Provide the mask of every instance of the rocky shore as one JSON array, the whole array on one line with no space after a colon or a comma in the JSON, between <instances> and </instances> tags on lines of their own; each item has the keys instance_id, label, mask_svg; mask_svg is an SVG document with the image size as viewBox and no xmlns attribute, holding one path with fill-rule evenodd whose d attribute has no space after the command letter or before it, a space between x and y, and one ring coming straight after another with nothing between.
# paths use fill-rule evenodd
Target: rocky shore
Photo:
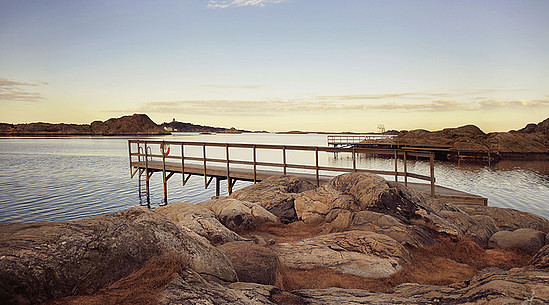
<instances>
[{"instance_id":1,"label":"rocky shore","mask_svg":"<svg viewBox=\"0 0 549 305\"><path fill-rule=\"evenodd\" d=\"M118 118L112 118L105 121L95 121L89 124L60 124L42 123L14 124L0 123L0 136L73 136L77 135L108 136L141 135L164 135L171 134L152 121L146 114L135 114L130 116L125 116Z\"/></svg>"},{"instance_id":2,"label":"rocky shore","mask_svg":"<svg viewBox=\"0 0 549 305\"><path fill-rule=\"evenodd\" d=\"M486 153L490 152L495 153L502 159L549 159L549 118L537 124L530 124L519 130L514 130L507 132L499 132L485 133L481 129L474 125L468 125L455 128L449 128L438 131L429 131L420 129L408 131L401 131L392 141L403 144L425 144L446 145L453 151Z\"/></svg>"},{"instance_id":3,"label":"rocky shore","mask_svg":"<svg viewBox=\"0 0 549 305\"><path fill-rule=\"evenodd\" d=\"M142 207L76 221L37 223L0 223L0 304L359 304L546 304L549 297L549 220L538 216L515 210L481 206L453 205L434 199L375 175L353 173L342 175L319 187L301 179L289 176L273 177L229 195L196 204L175 203L152 210Z\"/></svg>"}]
</instances>

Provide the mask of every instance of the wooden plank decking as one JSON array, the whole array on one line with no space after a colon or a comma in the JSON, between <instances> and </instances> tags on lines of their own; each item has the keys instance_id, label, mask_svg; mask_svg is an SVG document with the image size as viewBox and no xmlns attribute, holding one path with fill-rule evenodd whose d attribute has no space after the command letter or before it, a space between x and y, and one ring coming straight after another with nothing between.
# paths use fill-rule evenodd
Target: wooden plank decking
<instances>
[{"instance_id":1,"label":"wooden plank decking","mask_svg":"<svg viewBox=\"0 0 549 305\"><path fill-rule=\"evenodd\" d=\"M443 200L449 203L461 203L470 204L487 205L487 198L461 191L437 185L435 185L435 198ZM253 169L236 167L229 170L231 179L254 182L254 177ZM227 175L227 168L223 166L207 165L206 173L205 177L216 177L220 179L226 179ZM149 170L159 172L163 171L164 166L162 161L149 161L146 165L144 161L132 163L135 168L144 169L148 166ZM273 176L282 176L285 172L274 170L256 169L255 181L259 182ZM189 175L204 176L204 169L203 164L185 164L185 174ZM430 196L431 188L430 184L408 182L406 186ZM316 180L316 174L310 173L289 172L286 174L308 180L314 183ZM165 170L169 172L182 173L182 165L174 162L167 162ZM327 183L337 175L333 175L320 174L319 179L320 183Z\"/></svg>"},{"instance_id":2,"label":"wooden plank decking","mask_svg":"<svg viewBox=\"0 0 549 305\"><path fill-rule=\"evenodd\" d=\"M474 204L482 205L487 206L488 198L480 196L442 186L436 185L436 193L435 198L440 199L446 202L451 203ZM408 182L407 186L425 194L429 194L430 190L430 185L422 183L414 183Z\"/></svg>"}]
</instances>

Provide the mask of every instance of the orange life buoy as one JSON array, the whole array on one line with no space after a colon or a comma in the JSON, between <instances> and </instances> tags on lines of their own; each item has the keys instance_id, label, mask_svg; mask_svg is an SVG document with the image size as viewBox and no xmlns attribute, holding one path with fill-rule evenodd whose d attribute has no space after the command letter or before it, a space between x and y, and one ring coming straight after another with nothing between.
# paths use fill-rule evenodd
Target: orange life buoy
<instances>
[{"instance_id":1,"label":"orange life buoy","mask_svg":"<svg viewBox=\"0 0 549 305\"><path fill-rule=\"evenodd\" d=\"M167 156L170 152L170 146L169 144L165 144L165 146L162 145L164 144L160 144L160 148L161 152L163 151L165 156Z\"/></svg>"}]
</instances>

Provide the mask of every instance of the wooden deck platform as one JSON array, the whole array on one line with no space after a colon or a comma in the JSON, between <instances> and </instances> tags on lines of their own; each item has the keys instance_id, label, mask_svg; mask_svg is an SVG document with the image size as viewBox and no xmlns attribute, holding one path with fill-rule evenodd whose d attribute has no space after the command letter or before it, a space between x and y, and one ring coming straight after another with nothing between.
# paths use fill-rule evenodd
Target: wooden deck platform
<instances>
[{"instance_id":1,"label":"wooden deck platform","mask_svg":"<svg viewBox=\"0 0 549 305\"><path fill-rule=\"evenodd\" d=\"M450 203L471 204L475 204L487 206L488 204L488 198L480 196L457 190L437 185L436 184L435 189L436 194L435 198L442 200L445 202ZM430 193L430 185L422 183L412 183L408 182L407 186L416 190L423 193L428 194Z\"/></svg>"},{"instance_id":2,"label":"wooden deck platform","mask_svg":"<svg viewBox=\"0 0 549 305\"><path fill-rule=\"evenodd\" d=\"M435 184L435 198L442 200L449 203L461 203L470 204L487 205L487 198L441 186ZM227 167L223 166L207 165L205 174L203 164L191 163L187 163L184 167L186 175L204 176L206 187L210 184L212 178L216 178L216 187L217 195L219 195L219 180L227 180ZM233 182L237 180L254 182L259 182L273 176L280 176L284 175L284 171L258 169L254 172L252 168L238 167L231 167L229 171L230 178ZM160 172L165 171L170 173L170 178L173 173L182 173L182 167L181 163L156 161L141 161L132 163L133 167L143 170L147 167L150 172ZM431 185L426 183L418 183L406 182L407 186L427 195L431 195ZM286 174L308 180L314 183L317 181L316 173L291 172ZM328 182L338 174L330 173L332 175L318 174L318 181L322 184ZM404 184L403 180L398 182Z\"/></svg>"}]
</instances>

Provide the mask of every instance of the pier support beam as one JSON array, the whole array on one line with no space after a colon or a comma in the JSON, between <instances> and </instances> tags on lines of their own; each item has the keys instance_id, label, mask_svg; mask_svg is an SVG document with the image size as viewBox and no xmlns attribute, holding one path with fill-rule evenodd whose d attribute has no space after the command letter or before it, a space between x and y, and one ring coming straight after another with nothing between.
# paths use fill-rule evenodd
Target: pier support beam
<instances>
[{"instance_id":1,"label":"pier support beam","mask_svg":"<svg viewBox=\"0 0 549 305\"><path fill-rule=\"evenodd\" d=\"M394 152L394 158L395 174L395 182L398 182L398 154L396 149Z\"/></svg>"},{"instance_id":2,"label":"pier support beam","mask_svg":"<svg viewBox=\"0 0 549 305\"><path fill-rule=\"evenodd\" d=\"M237 180L233 178L229 178L231 179L228 179L228 193L229 195L232 194L234 185L235 185Z\"/></svg>"},{"instance_id":3,"label":"pier support beam","mask_svg":"<svg viewBox=\"0 0 549 305\"><path fill-rule=\"evenodd\" d=\"M408 186L407 183L407 152L405 151L403 151L403 155L404 169L404 185L407 186Z\"/></svg>"},{"instance_id":4,"label":"pier support beam","mask_svg":"<svg viewBox=\"0 0 549 305\"><path fill-rule=\"evenodd\" d=\"M430 175L431 193L431 197L435 198L435 184L434 167L434 163L435 155L436 154L432 153L430 155Z\"/></svg>"},{"instance_id":5,"label":"pier support beam","mask_svg":"<svg viewBox=\"0 0 549 305\"><path fill-rule=\"evenodd\" d=\"M147 169L146 170L146 190L147 204L150 204L150 183L149 181L154 172Z\"/></svg>"}]
</instances>

